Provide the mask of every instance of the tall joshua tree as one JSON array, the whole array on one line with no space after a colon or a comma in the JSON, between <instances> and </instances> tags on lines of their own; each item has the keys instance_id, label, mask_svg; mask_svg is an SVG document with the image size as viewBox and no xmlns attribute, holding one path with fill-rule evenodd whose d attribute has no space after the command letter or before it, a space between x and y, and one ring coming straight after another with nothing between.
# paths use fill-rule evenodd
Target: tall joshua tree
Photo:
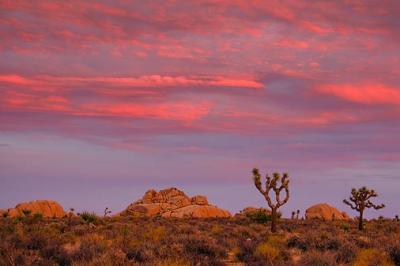
<instances>
[{"instance_id":1,"label":"tall joshua tree","mask_svg":"<svg viewBox=\"0 0 400 266\"><path fill-rule=\"evenodd\" d=\"M363 215L366 207L367 208L373 208L376 210L386 207L385 206L384 204L376 205L372 203L370 199L378 196L378 194L373 190L368 189L364 186L363 188L357 189L353 188L351 192L351 197L350 195L349 200L345 199L343 201L346 205L350 205L351 209L355 210L359 212L359 230L363 230Z\"/></svg>"},{"instance_id":2,"label":"tall joshua tree","mask_svg":"<svg viewBox=\"0 0 400 266\"><path fill-rule=\"evenodd\" d=\"M284 173L282 176L278 173L274 173L272 178L267 174L266 176L265 187L264 189L261 180L261 176L258 169L254 168L252 172L253 174L253 180L256 187L265 198L271 210L271 232L276 232L277 215L277 211L280 207L288 202L289 198L289 177L287 173ZM275 204L269 194L272 189L275 194ZM285 198L282 200L280 199L280 195L283 190L285 191Z\"/></svg>"}]
</instances>

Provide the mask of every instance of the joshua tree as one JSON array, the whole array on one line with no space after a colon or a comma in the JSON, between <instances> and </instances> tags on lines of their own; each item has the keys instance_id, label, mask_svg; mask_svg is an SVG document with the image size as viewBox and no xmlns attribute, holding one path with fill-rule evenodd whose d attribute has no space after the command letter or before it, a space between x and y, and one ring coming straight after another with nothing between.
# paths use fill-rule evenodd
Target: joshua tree
<instances>
[{"instance_id":1,"label":"joshua tree","mask_svg":"<svg viewBox=\"0 0 400 266\"><path fill-rule=\"evenodd\" d=\"M365 187L363 187L359 189L352 188L351 195L347 201L347 199L343 200L343 202L351 207L351 209L355 210L359 212L359 230L363 230L363 216L365 208L373 208L376 210L386 207L385 206L384 204L376 205L370 201L371 198L379 196L378 195L374 190L370 190Z\"/></svg>"},{"instance_id":2,"label":"joshua tree","mask_svg":"<svg viewBox=\"0 0 400 266\"><path fill-rule=\"evenodd\" d=\"M110 211L108 207L106 207L104 211L104 217L105 217L112 212L111 209Z\"/></svg>"},{"instance_id":3,"label":"joshua tree","mask_svg":"<svg viewBox=\"0 0 400 266\"><path fill-rule=\"evenodd\" d=\"M297 210L296 215L296 219L299 219L300 210Z\"/></svg>"},{"instance_id":4,"label":"joshua tree","mask_svg":"<svg viewBox=\"0 0 400 266\"><path fill-rule=\"evenodd\" d=\"M252 172L253 174L253 180L256 187L265 198L271 210L271 232L276 232L277 211L280 207L288 202L289 198L289 177L287 173L284 173L282 178L279 173L274 173L272 178L267 174L266 176L265 189L263 188L261 180L261 176L258 169L254 168ZM275 194L275 202L274 204L269 193L272 189ZM283 200L280 199L280 194L283 189L286 194Z\"/></svg>"},{"instance_id":5,"label":"joshua tree","mask_svg":"<svg viewBox=\"0 0 400 266\"><path fill-rule=\"evenodd\" d=\"M399 215L395 215L395 219L398 223L399 220L400 222Z\"/></svg>"},{"instance_id":6,"label":"joshua tree","mask_svg":"<svg viewBox=\"0 0 400 266\"><path fill-rule=\"evenodd\" d=\"M295 216L296 212L294 211L292 211L291 218L293 221L295 218Z\"/></svg>"}]
</instances>

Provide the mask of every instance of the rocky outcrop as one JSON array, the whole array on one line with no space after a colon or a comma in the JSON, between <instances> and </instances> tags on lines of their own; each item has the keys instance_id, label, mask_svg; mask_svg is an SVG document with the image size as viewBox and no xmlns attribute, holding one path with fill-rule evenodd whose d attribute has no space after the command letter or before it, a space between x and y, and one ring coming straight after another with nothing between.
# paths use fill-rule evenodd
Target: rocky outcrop
<instances>
[{"instance_id":1,"label":"rocky outcrop","mask_svg":"<svg viewBox=\"0 0 400 266\"><path fill-rule=\"evenodd\" d=\"M314 218L326 220L349 220L349 216L344 212L342 212L335 208L325 203L320 203L322 204L317 204L312 206L307 209L305 215L306 219L312 219Z\"/></svg>"},{"instance_id":2,"label":"rocky outcrop","mask_svg":"<svg viewBox=\"0 0 400 266\"><path fill-rule=\"evenodd\" d=\"M176 188L169 188L159 191L151 190L147 191L141 199L129 205L120 215L146 216L151 217L157 216L168 217L175 217L179 218L188 217L202 218L213 217L229 217L232 215L227 211L214 206L210 205L206 197L199 195L190 198L182 191Z\"/></svg>"},{"instance_id":3,"label":"rocky outcrop","mask_svg":"<svg viewBox=\"0 0 400 266\"><path fill-rule=\"evenodd\" d=\"M208 199L204 196L199 195L197 196L192 197L191 202L192 205L209 205L208 203Z\"/></svg>"},{"instance_id":4,"label":"rocky outcrop","mask_svg":"<svg viewBox=\"0 0 400 266\"><path fill-rule=\"evenodd\" d=\"M8 209L7 212L9 217L13 217L24 216L24 211L29 211L30 215L38 214L42 214L43 217L50 218L60 218L65 216L66 214L63 208L60 204L55 201L47 200L35 200L37 201L26 202L18 204L13 208Z\"/></svg>"}]
</instances>

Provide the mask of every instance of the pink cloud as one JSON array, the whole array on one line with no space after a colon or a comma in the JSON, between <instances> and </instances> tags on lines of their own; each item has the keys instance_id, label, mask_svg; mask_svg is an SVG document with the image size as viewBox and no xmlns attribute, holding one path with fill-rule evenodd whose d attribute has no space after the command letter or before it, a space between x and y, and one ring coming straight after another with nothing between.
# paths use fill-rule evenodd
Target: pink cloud
<instances>
[{"instance_id":1,"label":"pink cloud","mask_svg":"<svg viewBox=\"0 0 400 266\"><path fill-rule=\"evenodd\" d=\"M369 84L348 84L326 85L320 86L316 88L318 92L335 96L343 99L349 101L358 103L369 104L400 104L400 89L386 86L382 84L371 83Z\"/></svg>"},{"instance_id":2,"label":"pink cloud","mask_svg":"<svg viewBox=\"0 0 400 266\"><path fill-rule=\"evenodd\" d=\"M192 122L200 119L204 117L209 113L212 106L211 102L192 103L186 102L171 102L173 103L151 104L144 105L144 104L121 103L115 104L89 104L81 107L81 109L76 112L80 115L97 116L111 116L126 117L149 118L153 118L169 120L177 120L187 122Z\"/></svg>"},{"instance_id":3,"label":"pink cloud","mask_svg":"<svg viewBox=\"0 0 400 266\"><path fill-rule=\"evenodd\" d=\"M225 87L238 87L258 89L265 87L262 83L253 79L240 79L220 76L202 77L169 76L155 75L148 75L137 77L61 77L44 75L28 78L16 75L4 75L0 77L0 82L10 83L13 84L20 85L43 86L41 87L58 85L59 86L75 85L81 83L99 83L111 86L142 87L158 87L181 86L202 86Z\"/></svg>"}]
</instances>

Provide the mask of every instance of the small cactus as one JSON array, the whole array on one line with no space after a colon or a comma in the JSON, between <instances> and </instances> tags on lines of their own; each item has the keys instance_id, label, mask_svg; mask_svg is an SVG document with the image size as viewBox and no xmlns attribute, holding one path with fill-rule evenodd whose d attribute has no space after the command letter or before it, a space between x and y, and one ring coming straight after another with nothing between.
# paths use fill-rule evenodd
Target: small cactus
<instances>
[{"instance_id":1,"label":"small cactus","mask_svg":"<svg viewBox=\"0 0 400 266\"><path fill-rule=\"evenodd\" d=\"M266 177L265 188L263 188L261 180L261 176L258 169L254 168L252 172L253 174L253 180L256 187L266 200L271 210L271 232L276 232L277 211L280 207L288 202L289 198L289 177L287 173L284 173L282 176L278 173L273 173L272 179L267 173ZM269 193L272 190L275 194L275 203L273 203ZM282 201L280 198L281 191L285 191L285 197Z\"/></svg>"},{"instance_id":2,"label":"small cactus","mask_svg":"<svg viewBox=\"0 0 400 266\"><path fill-rule=\"evenodd\" d=\"M350 195L349 200L345 199L343 201L345 204L351 207L351 209L355 210L359 212L359 226L358 226L360 231L363 230L363 215L366 207L367 208L373 208L376 210L386 207L385 206L384 204L376 205L370 201L371 198L376 197L379 195L373 190L371 190L367 189L364 185L364 187L357 189L353 188L351 192L351 197Z\"/></svg>"}]
</instances>

